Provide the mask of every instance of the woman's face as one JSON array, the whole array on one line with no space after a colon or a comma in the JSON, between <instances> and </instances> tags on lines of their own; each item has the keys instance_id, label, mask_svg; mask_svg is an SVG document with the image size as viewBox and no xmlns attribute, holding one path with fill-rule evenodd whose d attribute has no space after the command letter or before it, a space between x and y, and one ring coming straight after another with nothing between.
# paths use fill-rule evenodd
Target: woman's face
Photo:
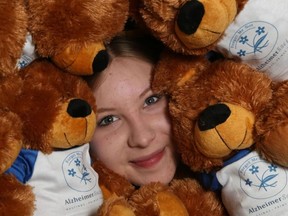
<instances>
[{"instance_id":1,"label":"woman's face","mask_svg":"<svg viewBox=\"0 0 288 216\"><path fill-rule=\"evenodd\" d=\"M126 178L132 183L138 185L142 185L154 181L159 181L163 183L169 183L174 176L177 164L176 159L176 155L173 147L171 133L171 127L167 113L167 99L153 93L150 88L150 81L152 65L142 60L130 57L116 57L105 71L103 76L94 91L97 108L97 127L91 145L92 153L99 159L110 169Z\"/></svg>"}]
</instances>

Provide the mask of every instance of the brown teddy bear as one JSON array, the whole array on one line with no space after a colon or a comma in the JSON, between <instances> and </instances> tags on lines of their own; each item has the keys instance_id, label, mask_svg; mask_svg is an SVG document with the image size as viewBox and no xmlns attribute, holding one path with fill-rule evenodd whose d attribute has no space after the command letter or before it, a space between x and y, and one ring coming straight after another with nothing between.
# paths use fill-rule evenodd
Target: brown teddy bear
<instances>
[{"instance_id":1,"label":"brown teddy bear","mask_svg":"<svg viewBox=\"0 0 288 216\"><path fill-rule=\"evenodd\" d=\"M10 167L17 157L22 147L23 136L22 135L22 122L19 116L6 106L11 102L11 95L6 94L7 91L11 91L16 95L20 93L22 82L16 75L16 65L22 51L22 46L25 40L27 24L27 17L22 2L16 1L0 1L0 51L1 58L0 63L0 144L0 209L0 215L19 215L19 211L23 215L31 215L33 211L34 195L30 186L21 184L14 176L5 174L5 171ZM7 22L9 27L7 29Z\"/></svg>"},{"instance_id":2,"label":"brown teddy bear","mask_svg":"<svg viewBox=\"0 0 288 216\"><path fill-rule=\"evenodd\" d=\"M286 66L288 51L288 42L286 24L288 20L288 16L286 12L288 8L287 2L283 0L276 3L266 0L216 0L212 1L202 0L182 0L178 1L168 0L160 0L156 1L142 0L143 4L139 4L139 12L144 23L154 36L160 40L168 47L175 52L190 55L201 55L205 54L209 51L215 51L220 53L227 58L240 59L245 63L258 70L266 72L272 79L278 81L288 79Z\"/></svg>"},{"instance_id":3,"label":"brown teddy bear","mask_svg":"<svg viewBox=\"0 0 288 216\"><path fill-rule=\"evenodd\" d=\"M257 148L260 152L267 160L272 161L283 166L288 167L288 161L287 154L288 156L287 133L287 126L288 90L288 81L287 80L275 84L273 88L273 97L271 101L267 106L265 110L265 113L260 117L256 123L256 129L258 137Z\"/></svg>"},{"instance_id":4,"label":"brown teddy bear","mask_svg":"<svg viewBox=\"0 0 288 216\"><path fill-rule=\"evenodd\" d=\"M47 60L41 59L35 60L35 52L28 52L34 43L29 43L31 38L27 31L29 29L40 55L50 58L57 63L60 58L59 67L67 67L60 62L73 57L75 51L94 49L100 39L93 34L79 34L81 27L91 30L88 25L93 21L99 21L97 17L83 26L79 22L74 29L75 36L71 27L66 29L72 30L61 43L55 43L66 31L58 31L55 24L64 23L69 24L71 17L77 23L76 9L83 9L81 20L85 20L84 16L88 6L95 2L90 1L80 2L70 2L64 11L55 3L41 4L37 2L29 1L25 10L22 0L0 3L3 26L7 25L6 21L12 21L8 15L16 14L17 22L8 23L11 28L11 33L4 27L1 36L1 50L7 51L8 47L10 52L2 52L1 67L1 108L0 113L2 150L1 148L0 205L0 215L17 215L74 214L85 215L95 210L102 202L102 193L98 186L98 175L90 167L90 160L87 143L90 139L95 128L95 101L92 93L83 80L60 69ZM157 214L165 212L171 215L188 215L187 210L183 203L192 208L195 215L211 208L211 215L221 215L223 208L213 193L204 191L196 181L188 179L173 183L168 187L155 183L137 190L129 183L125 179L121 182L117 175L111 172L103 166L100 173L99 165L95 163L93 167L98 168L100 175L100 185L104 195L108 197L113 206L113 210L108 214L125 215L129 212L138 215ZM95 50L86 57L81 56L71 68L66 68L69 72L79 74L79 64L85 59L95 57ZM119 19L115 19L122 23L125 16L125 8L128 3L117 1L122 7L118 9ZM116 1L112 1L104 5L91 7L89 12L106 8L110 8L110 3L116 7ZM185 199L187 191L195 196L194 201ZM105 209L110 205L108 200L101 209L106 214ZM115 201L122 204L127 204L128 208L115 205ZM63 51L65 53L55 60L55 55ZM118 22L118 28L111 30L113 34L121 28ZM182 202L173 192L180 193ZM29 26L27 22L27 13L26 8L29 12ZM59 14L57 23L52 17ZM7 8L14 8L13 13L8 12ZM109 13L113 19L118 16ZM90 40L84 42L86 35ZM28 49L27 56L25 51L26 45ZM196 200L201 207L195 205ZM24 47L25 35L27 40ZM77 36L80 41L74 40ZM4 75L13 72L10 76ZM129 196L129 202L125 199ZM90 68L88 74L92 73ZM41 42L46 45L41 46ZM119 188L114 187L118 184Z\"/></svg>"},{"instance_id":5,"label":"brown teddy bear","mask_svg":"<svg viewBox=\"0 0 288 216\"><path fill-rule=\"evenodd\" d=\"M92 0L83 0L79 1L75 0L65 1L66 0L50 1L43 1L27 0L27 13L29 17L29 31L32 36L32 40L35 45L36 52L43 57L49 57L58 66L73 74L80 75L91 75L95 72L101 71L107 66L109 58L105 49L104 43L108 41L123 29L128 16L129 4L128 0L108 0L104 1Z\"/></svg>"},{"instance_id":6,"label":"brown teddy bear","mask_svg":"<svg viewBox=\"0 0 288 216\"><path fill-rule=\"evenodd\" d=\"M95 161L93 165L99 175L99 183L105 200L103 204L95 215L100 216L144 216L149 215L182 216L195 215L222 216L227 214L221 202L215 193L210 191L206 191L198 182L197 180L187 173L191 173L187 167L181 167L183 175L177 177L168 185L164 185L158 182L153 182L147 185L142 186L138 189L121 176L108 169L99 161Z\"/></svg>"},{"instance_id":7,"label":"brown teddy bear","mask_svg":"<svg viewBox=\"0 0 288 216\"><path fill-rule=\"evenodd\" d=\"M153 91L166 93L170 97L169 108L172 119L173 130L177 147L183 162L194 171L199 172L199 178L202 183L213 190L221 190L223 203L230 215L246 215L273 214L282 215L286 212L287 201L286 197L288 192L286 170L259 157L256 141L258 136L255 130L255 123L266 111L266 106L271 102L273 89L272 80L266 75L249 67L245 64L229 60L221 60L211 63L204 59L186 56L185 57L173 54L167 55L160 62L156 68L153 83ZM274 112L284 113L280 108Z\"/></svg>"},{"instance_id":8,"label":"brown teddy bear","mask_svg":"<svg viewBox=\"0 0 288 216\"><path fill-rule=\"evenodd\" d=\"M91 168L91 159L89 153L89 142L94 132L96 124L96 113L95 100L92 92L85 81L81 78L77 76L65 73L47 60L37 59L18 72L17 76L20 80L22 85L19 94L15 94L15 91L10 91L6 90L5 93L10 99L6 106L10 110L18 116L22 124L21 136L22 148L14 164L4 173L13 175L23 184L32 186L35 197L35 208L34 215L70 215L74 214L83 215L87 215L98 208L102 203L102 193L98 185L98 174ZM2 192L6 186L5 181L1 185L1 195L3 198L7 195ZM16 192L22 188L14 187L12 190ZM21 211L15 215L23 215ZM33 205L26 207L32 209ZM14 79L9 81L13 83Z\"/></svg>"},{"instance_id":9,"label":"brown teddy bear","mask_svg":"<svg viewBox=\"0 0 288 216\"><path fill-rule=\"evenodd\" d=\"M175 52L191 55L202 55L211 50L215 47L215 43L220 39L227 28L247 1L248 0L216 0L212 1L200 0L179 0L181 1L165 0L152 1L146 0L141 0L142 4L139 4L139 12L142 20L155 37L162 41L168 47Z\"/></svg>"}]
</instances>

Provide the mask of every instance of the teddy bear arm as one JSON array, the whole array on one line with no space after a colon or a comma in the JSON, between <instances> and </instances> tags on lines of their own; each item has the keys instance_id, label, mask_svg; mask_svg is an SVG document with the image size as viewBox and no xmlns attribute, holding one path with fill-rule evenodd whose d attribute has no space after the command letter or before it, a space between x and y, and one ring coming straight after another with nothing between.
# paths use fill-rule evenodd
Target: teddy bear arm
<instances>
[{"instance_id":1,"label":"teddy bear arm","mask_svg":"<svg viewBox=\"0 0 288 216\"><path fill-rule=\"evenodd\" d=\"M95 214L91 215L94 216L135 216L133 207L128 203L127 199L126 199L122 196L117 196L116 194L112 194L109 198L104 201L104 202Z\"/></svg>"},{"instance_id":2,"label":"teddy bear arm","mask_svg":"<svg viewBox=\"0 0 288 216\"><path fill-rule=\"evenodd\" d=\"M34 194L31 187L28 185L24 185L17 180L14 176L6 174L1 174L0 179L0 215L4 215L2 216L9 215L18 215L29 216L33 215L35 208L34 204L35 198Z\"/></svg>"},{"instance_id":3,"label":"teddy bear arm","mask_svg":"<svg viewBox=\"0 0 288 216\"><path fill-rule=\"evenodd\" d=\"M286 167L288 166L288 144L288 122L287 118L288 110L288 81L283 81L278 83L274 83L274 87L273 94L271 102L267 105L265 110L257 120L256 123L256 131L258 135L256 143L256 150L260 152L263 157L268 160Z\"/></svg>"},{"instance_id":4,"label":"teddy bear arm","mask_svg":"<svg viewBox=\"0 0 288 216\"><path fill-rule=\"evenodd\" d=\"M175 216L173 215L182 216L187 216L189 215L183 203L169 188L169 186L158 183L151 183L141 187L133 193L129 200L130 205L135 208L135 214L141 216L147 215L156 216L160 215L167 216Z\"/></svg>"},{"instance_id":5,"label":"teddy bear arm","mask_svg":"<svg viewBox=\"0 0 288 216\"><path fill-rule=\"evenodd\" d=\"M22 128L21 120L19 118L16 114L11 112L7 112L0 110L0 124L1 126L0 131L1 143L0 164L0 172L1 174L5 172L11 166L18 155L22 146L22 141L23 137L21 132Z\"/></svg>"},{"instance_id":6,"label":"teddy bear arm","mask_svg":"<svg viewBox=\"0 0 288 216\"><path fill-rule=\"evenodd\" d=\"M196 215L219 216L227 215L226 214L224 207L219 197L215 193L211 191L207 191L194 179L187 178L185 179L173 180L170 187L174 194L176 194L184 204L189 214Z\"/></svg>"},{"instance_id":7,"label":"teddy bear arm","mask_svg":"<svg viewBox=\"0 0 288 216\"><path fill-rule=\"evenodd\" d=\"M274 128L266 134L265 133L265 138L263 138L258 144L257 142L256 148L265 159L281 165L287 167L288 165L288 157L287 159L288 151L288 144L287 146L288 140L288 125L287 123Z\"/></svg>"},{"instance_id":8,"label":"teddy bear arm","mask_svg":"<svg viewBox=\"0 0 288 216\"><path fill-rule=\"evenodd\" d=\"M106 199L115 193L119 196L128 197L133 193L135 189L133 185L124 178L106 167L101 161L97 160L95 160L92 165L93 169L98 173L99 177L99 184L105 199Z\"/></svg>"}]
</instances>

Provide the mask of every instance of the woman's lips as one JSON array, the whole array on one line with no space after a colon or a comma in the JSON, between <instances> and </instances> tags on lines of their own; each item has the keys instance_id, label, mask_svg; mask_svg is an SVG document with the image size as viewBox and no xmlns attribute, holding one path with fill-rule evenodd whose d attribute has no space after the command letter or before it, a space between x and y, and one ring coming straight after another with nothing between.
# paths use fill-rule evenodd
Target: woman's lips
<instances>
[{"instance_id":1,"label":"woman's lips","mask_svg":"<svg viewBox=\"0 0 288 216\"><path fill-rule=\"evenodd\" d=\"M165 148L161 150L151 154L152 155L145 156L135 160L131 161L130 162L135 165L139 167L146 168L147 168L151 167L159 162L162 158L163 157Z\"/></svg>"}]
</instances>

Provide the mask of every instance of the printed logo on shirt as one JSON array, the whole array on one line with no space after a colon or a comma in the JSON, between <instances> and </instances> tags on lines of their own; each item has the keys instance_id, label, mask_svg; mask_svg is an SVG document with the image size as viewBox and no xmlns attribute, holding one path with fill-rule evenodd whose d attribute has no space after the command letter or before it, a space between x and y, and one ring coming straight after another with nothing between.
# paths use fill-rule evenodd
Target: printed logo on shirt
<instances>
[{"instance_id":1,"label":"printed logo on shirt","mask_svg":"<svg viewBox=\"0 0 288 216\"><path fill-rule=\"evenodd\" d=\"M251 22L244 25L238 29L234 35L233 35L229 45L229 51L233 56L237 56L243 60L255 60L264 58L270 54L278 40L278 32L275 26L267 22L259 21Z\"/></svg>"},{"instance_id":2,"label":"printed logo on shirt","mask_svg":"<svg viewBox=\"0 0 288 216\"><path fill-rule=\"evenodd\" d=\"M278 194L286 187L287 181L287 174L285 170L281 167L274 164L270 164L263 160L257 156L255 156L250 158L243 163L238 171L240 178L240 184L241 188L249 197L257 199L264 199L272 197Z\"/></svg>"},{"instance_id":3,"label":"printed logo on shirt","mask_svg":"<svg viewBox=\"0 0 288 216\"><path fill-rule=\"evenodd\" d=\"M64 160L62 166L62 170L67 184L71 189L82 192L86 192L91 190L95 187L97 183L97 179L89 163L84 160L83 161L83 156L81 151L77 151L68 155Z\"/></svg>"}]
</instances>

